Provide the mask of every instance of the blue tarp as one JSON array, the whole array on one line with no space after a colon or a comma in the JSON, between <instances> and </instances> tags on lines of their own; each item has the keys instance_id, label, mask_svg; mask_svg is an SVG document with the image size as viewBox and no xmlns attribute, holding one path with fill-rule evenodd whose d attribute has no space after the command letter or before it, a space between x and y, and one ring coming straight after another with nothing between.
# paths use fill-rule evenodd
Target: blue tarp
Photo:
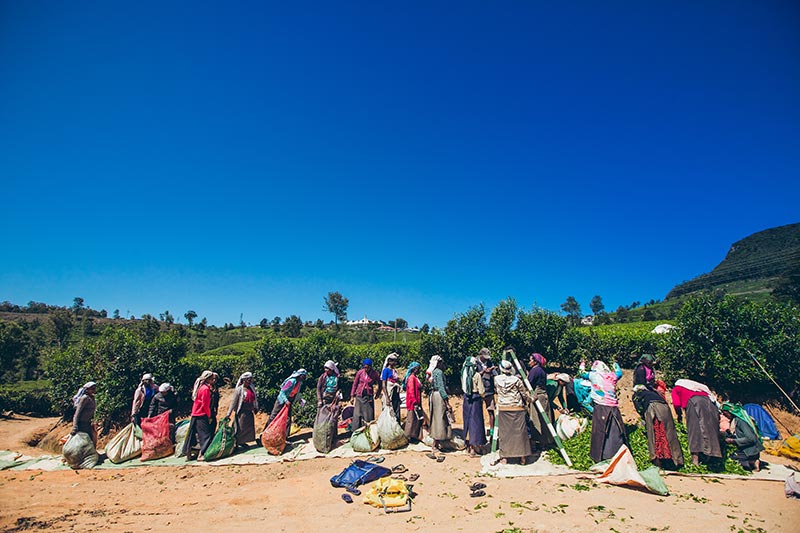
<instances>
[{"instance_id":1,"label":"blue tarp","mask_svg":"<svg viewBox=\"0 0 800 533\"><path fill-rule=\"evenodd\" d=\"M744 409L755 422L762 437L780 441L781 437L772 418L760 405L750 403L743 406Z\"/></svg>"}]
</instances>

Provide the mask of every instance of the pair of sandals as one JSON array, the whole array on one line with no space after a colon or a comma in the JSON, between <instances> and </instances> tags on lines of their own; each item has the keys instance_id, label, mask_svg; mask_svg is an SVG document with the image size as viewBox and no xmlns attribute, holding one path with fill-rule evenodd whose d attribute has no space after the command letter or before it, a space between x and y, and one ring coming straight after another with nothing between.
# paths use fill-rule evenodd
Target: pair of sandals
<instances>
[{"instance_id":1,"label":"pair of sandals","mask_svg":"<svg viewBox=\"0 0 800 533\"><path fill-rule=\"evenodd\" d=\"M370 456L366 458L366 461L371 463L378 464L383 463L386 457L374 455L376 456Z\"/></svg>"},{"instance_id":2,"label":"pair of sandals","mask_svg":"<svg viewBox=\"0 0 800 533\"><path fill-rule=\"evenodd\" d=\"M445 460L445 456L441 454L437 456L436 454L432 453L427 453L426 456L427 457L436 461L437 462L441 463Z\"/></svg>"},{"instance_id":3,"label":"pair of sandals","mask_svg":"<svg viewBox=\"0 0 800 533\"><path fill-rule=\"evenodd\" d=\"M401 474L399 475L393 475L392 477L399 480L412 482L416 481L419 477L419 473L415 473L411 474L407 477Z\"/></svg>"},{"instance_id":4,"label":"pair of sandals","mask_svg":"<svg viewBox=\"0 0 800 533\"><path fill-rule=\"evenodd\" d=\"M471 491L470 497L481 497L486 495L486 493L483 489L487 486L483 483L477 482L473 484L469 487Z\"/></svg>"}]
</instances>

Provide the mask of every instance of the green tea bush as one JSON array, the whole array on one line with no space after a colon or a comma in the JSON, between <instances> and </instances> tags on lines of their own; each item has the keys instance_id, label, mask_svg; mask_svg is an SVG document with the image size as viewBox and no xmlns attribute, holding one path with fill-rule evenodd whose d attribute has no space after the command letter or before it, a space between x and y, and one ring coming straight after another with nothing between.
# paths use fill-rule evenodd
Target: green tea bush
<instances>
[{"instance_id":1,"label":"green tea bush","mask_svg":"<svg viewBox=\"0 0 800 533\"><path fill-rule=\"evenodd\" d=\"M194 379L180 362L186 351L186 340L174 332L161 332L149 341L143 340L138 332L122 329L107 328L99 338L86 339L68 348L51 352L45 362L45 370L52 383L51 393L57 411L69 417L72 411L72 397L86 381L97 381L97 419L102 422L103 431L107 431L113 423L122 424L128 420L134 391L144 373L152 373L158 382L169 381L174 385L179 399L189 396Z\"/></svg>"},{"instance_id":2,"label":"green tea bush","mask_svg":"<svg viewBox=\"0 0 800 533\"><path fill-rule=\"evenodd\" d=\"M39 416L52 416L56 413L50 392L51 384L50 380L41 380L39 381L24 381L11 385L6 385L0 386L0 412L7 411L12 411L16 413L26 413L35 414Z\"/></svg>"},{"instance_id":3,"label":"green tea bush","mask_svg":"<svg viewBox=\"0 0 800 533\"><path fill-rule=\"evenodd\" d=\"M789 395L796 398L800 391L800 366L797 361L800 350L800 308L791 305L771 302L757 303L728 296L720 298L707 294L689 298L678 316L678 328L667 336L661 363L669 384L679 378L690 378L704 383L732 400L741 402L774 400L785 401L783 395L751 358L751 353Z\"/></svg>"}]
</instances>

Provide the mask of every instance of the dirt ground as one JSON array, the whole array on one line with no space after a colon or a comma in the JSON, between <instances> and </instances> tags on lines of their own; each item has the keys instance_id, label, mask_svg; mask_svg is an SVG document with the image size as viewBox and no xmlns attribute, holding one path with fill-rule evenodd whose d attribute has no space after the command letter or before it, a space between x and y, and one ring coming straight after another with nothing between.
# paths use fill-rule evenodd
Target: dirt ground
<instances>
[{"instance_id":1,"label":"dirt ground","mask_svg":"<svg viewBox=\"0 0 800 533\"><path fill-rule=\"evenodd\" d=\"M400 451L386 456L385 466L404 464L409 472L421 475L412 488L417 493L411 513L388 514L364 504L359 496L349 505L340 498L344 490L331 487L329 479L350 464L346 458L324 458L278 464L216 467L203 464L174 467L145 467L121 470L45 471L0 471L0 532L46 529L56 531L101 531L138 532L159 530L184 531L201 528L210 531L347 531L389 528L416 531L570 531L579 528L597 531L704 531L781 532L800 531L800 500L785 499L782 482L708 479L672 476L665 479L672 495L661 497L635 490L593 483L576 475L503 479L479 477L480 463L462 452L447 454L446 461L438 463L418 452ZM28 445L39 440L51 430L58 420L19 416L0 420L0 448L35 456L51 453ZM487 485L485 498L472 498L468 486L477 480Z\"/></svg>"}]
</instances>

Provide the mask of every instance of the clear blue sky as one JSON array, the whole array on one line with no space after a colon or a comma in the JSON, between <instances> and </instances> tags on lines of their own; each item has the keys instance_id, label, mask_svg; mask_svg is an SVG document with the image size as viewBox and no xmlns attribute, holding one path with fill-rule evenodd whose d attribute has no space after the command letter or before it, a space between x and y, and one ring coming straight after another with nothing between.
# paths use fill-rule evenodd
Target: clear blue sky
<instances>
[{"instance_id":1,"label":"clear blue sky","mask_svg":"<svg viewBox=\"0 0 800 533\"><path fill-rule=\"evenodd\" d=\"M762 229L800 221L800 9L798 2L529 2L210 2L0 2L0 172L3 218L0 234L0 300L68 305L80 295L90 307L139 315L169 310L178 318L191 308L214 324L298 315L304 320L331 319L322 309L326 292L338 290L350 299L349 318L406 318L411 325L444 325L453 315L481 302L489 309L510 295L522 306L556 309L572 294L588 314L591 297L600 294L607 308L662 297L676 284L714 268L733 242Z\"/></svg>"}]
</instances>

